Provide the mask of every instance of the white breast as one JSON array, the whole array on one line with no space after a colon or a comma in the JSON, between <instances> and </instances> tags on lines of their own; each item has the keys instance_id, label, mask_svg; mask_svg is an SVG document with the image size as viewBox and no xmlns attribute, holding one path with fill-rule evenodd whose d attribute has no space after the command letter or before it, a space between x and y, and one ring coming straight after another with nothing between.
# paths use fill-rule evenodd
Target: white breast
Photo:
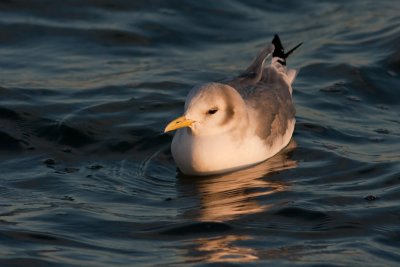
<instances>
[{"instance_id":1,"label":"white breast","mask_svg":"<svg viewBox=\"0 0 400 267\"><path fill-rule=\"evenodd\" d=\"M207 175L232 171L256 164L269 158L277 153L288 144L291 138L294 128L295 121L293 120L287 125L289 126L285 134L276 138L271 146L267 146L266 143L253 133L249 131L242 140L236 140L224 134L216 136L204 136L206 137L193 136L188 128L178 130L173 139L171 148L173 157L179 168L184 173L190 175Z\"/></svg>"}]
</instances>

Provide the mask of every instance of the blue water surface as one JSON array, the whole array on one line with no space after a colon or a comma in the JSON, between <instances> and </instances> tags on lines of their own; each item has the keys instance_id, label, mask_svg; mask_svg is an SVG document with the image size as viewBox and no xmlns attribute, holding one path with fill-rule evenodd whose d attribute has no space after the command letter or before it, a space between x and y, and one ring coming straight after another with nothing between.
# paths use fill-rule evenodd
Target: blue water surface
<instances>
[{"instance_id":1,"label":"blue water surface","mask_svg":"<svg viewBox=\"0 0 400 267\"><path fill-rule=\"evenodd\" d=\"M400 15L398 1L152 1L97 1L3 0L0 6L0 266L335 266L398 266L400 258ZM162 133L166 123L182 113L186 94L196 84L232 77L244 70L261 48L272 40L274 33L279 33L284 45L289 48L303 41L303 46L288 59L288 66L301 70L294 84L297 123L293 139L286 149L271 159L252 168L228 174L201 178L186 177L178 173L169 150L172 135Z\"/></svg>"}]
</instances>

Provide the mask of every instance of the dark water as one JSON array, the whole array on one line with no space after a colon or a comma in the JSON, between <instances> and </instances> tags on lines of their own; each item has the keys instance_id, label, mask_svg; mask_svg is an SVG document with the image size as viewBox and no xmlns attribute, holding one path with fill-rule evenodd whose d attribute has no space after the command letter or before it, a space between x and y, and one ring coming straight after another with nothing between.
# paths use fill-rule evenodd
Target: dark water
<instances>
[{"instance_id":1,"label":"dark water","mask_svg":"<svg viewBox=\"0 0 400 267\"><path fill-rule=\"evenodd\" d=\"M2 0L0 7L0 266L219 266L223 263L234 266L398 266L400 259L400 14L399 1L55 1ZM273 158L253 168L226 175L196 179L179 176L169 151L171 135L161 134L165 124L181 113L186 94L193 85L234 75L243 70L259 50L277 31L287 48L304 40L304 45L289 60L289 66L302 69L293 87L297 111L297 123L293 140L287 149Z\"/></svg>"}]
</instances>

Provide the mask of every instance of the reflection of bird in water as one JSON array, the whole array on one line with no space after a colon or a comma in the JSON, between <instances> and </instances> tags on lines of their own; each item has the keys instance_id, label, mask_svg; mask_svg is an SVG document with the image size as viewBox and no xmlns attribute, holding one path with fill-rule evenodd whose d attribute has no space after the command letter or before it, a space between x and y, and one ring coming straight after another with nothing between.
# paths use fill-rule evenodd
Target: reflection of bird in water
<instances>
[{"instance_id":1,"label":"reflection of bird in water","mask_svg":"<svg viewBox=\"0 0 400 267\"><path fill-rule=\"evenodd\" d=\"M184 116L179 117L167 125L165 132L176 130L171 147L172 155L180 170L187 175L207 175L228 172L250 166L263 161L275 155L289 143L294 129L295 121L295 110L292 98L292 84L296 75L296 70L286 68L286 59L299 45L285 54L279 38L276 34L273 42L263 49L244 73L234 79L223 82L203 84L192 89L186 99ZM271 65L265 66L265 60L272 55Z\"/></svg>"},{"instance_id":2,"label":"reflection of bird in water","mask_svg":"<svg viewBox=\"0 0 400 267\"><path fill-rule=\"evenodd\" d=\"M226 174L217 175L210 177L199 179L195 181L201 202L201 208L198 220L205 221L225 221L239 217L237 216L260 212L268 208L268 205L260 205L255 198L264 195L268 195L278 191L282 191L288 186L280 181L270 181L263 179L268 173L275 172L280 170L293 168L297 165L296 161L287 158L287 153L295 148L296 144L293 140L283 151L270 159L250 168L245 169Z\"/></svg>"},{"instance_id":3,"label":"reflection of bird in water","mask_svg":"<svg viewBox=\"0 0 400 267\"><path fill-rule=\"evenodd\" d=\"M257 198L285 190L290 185L277 181L267 181L266 176L271 173L287 169L296 168L297 162L289 158L289 153L297 146L293 139L286 148L270 159L255 166L245 169L227 174L216 175L208 177L190 179L190 177L184 177L178 180L186 186L190 183L194 188L190 194L196 193L200 201L200 205L195 208L184 213L183 216L188 216L192 219L198 220L206 222L215 221L223 222L236 219L242 216L263 212L268 209L272 205L264 204L260 204ZM226 235L222 235L200 238L190 241L197 243L195 257L190 260L196 261L219 262L250 262L258 259L258 252L254 249L239 245L237 243L244 240L251 240L250 236L230 232Z\"/></svg>"},{"instance_id":4,"label":"reflection of bird in water","mask_svg":"<svg viewBox=\"0 0 400 267\"><path fill-rule=\"evenodd\" d=\"M199 244L199 246L197 249L199 253L198 259L192 259L194 260L212 262L251 262L258 259L257 253L254 249L241 246L233 246L232 244L239 241L250 240L251 238L247 236L237 235L225 235L227 236L222 236L196 239L195 242Z\"/></svg>"}]
</instances>

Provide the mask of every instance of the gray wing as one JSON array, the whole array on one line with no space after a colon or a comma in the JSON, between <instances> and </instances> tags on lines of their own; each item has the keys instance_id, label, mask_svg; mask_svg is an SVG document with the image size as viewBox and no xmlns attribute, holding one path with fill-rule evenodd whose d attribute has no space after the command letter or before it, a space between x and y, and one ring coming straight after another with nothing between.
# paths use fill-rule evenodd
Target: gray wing
<instances>
[{"instance_id":1,"label":"gray wing","mask_svg":"<svg viewBox=\"0 0 400 267\"><path fill-rule=\"evenodd\" d=\"M242 75L232 80L225 82L237 90L242 96L248 105L256 111L256 134L265 141L267 145L272 145L273 140L277 137L283 136L286 132L289 122L293 120L295 116L295 111L290 90L290 86L284 78L285 73L281 66L269 66L260 70L262 71L257 74L257 78L250 73L247 75ZM277 62L273 64L281 64Z\"/></svg>"},{"instance_id":2,"label":"gray wing","mask_svg":"<svg viewBox=\"0 0 400 267\"><path fill-rule=\"evenodd\" d=\"M273 43L266 46L253 61L244 73L233 79L225 82L227 84L236 89L241 95L249 107L254 108L256 115L255 121L256 132L268 145L272 145L274 139L285 134L290 122L294 121L295 115L295 108L293 104L291 92L291 84L295 77L296 71L292 70L288 71L285 65L285 58L302 44L300 44L285 54L283 48L278 36L274 37ZM273 57L271 65L264 67L265 61L272 53ZM274 53L275 46L279 53Z\"/></svg>"},{"instance_id":3,"label":"gray wing","mask_svg":"<svg viewBox=\"0 0 400 267\"><path fill-rule=\"evenodd\" d=\"M290 122L295 118L295 109L287 83L283 80L278 80L273 82L258 84L253 87L247 87L240 90L246 94L243 95L246 102L250 106L255 110L257 115L256 120L256 134L260 136L268 145L272 145L273 140L277 137L283 136L286 132Z\"/></svg>"}]
</instances>

